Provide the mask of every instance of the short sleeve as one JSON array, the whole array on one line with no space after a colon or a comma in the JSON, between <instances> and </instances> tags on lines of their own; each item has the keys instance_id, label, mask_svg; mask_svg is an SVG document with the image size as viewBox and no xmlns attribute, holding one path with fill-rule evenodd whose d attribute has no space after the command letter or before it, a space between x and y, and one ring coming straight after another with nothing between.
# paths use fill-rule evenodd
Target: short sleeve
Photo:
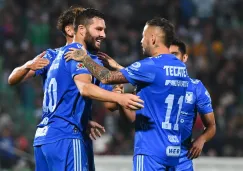
<instances>
[{"instance_id":1,"label":"short sleeve","mask_svg":"<svg viewBox=\"0 0 243 171\"><path fill-rule=\"evenodd\" d=\"M46 74L48 70L51 65L52 62L56 55L56 54L55 50L51 49L47 49L46 52L46 54L42 57L48 59L50 63L48 65L41 69L35 71L35 76L39 76L40 75L42 76Z\"/></svg>"},{"instance_id":2,"label":"short sleeve","mask_svg":"<svg viewBox=\"0 0 243 171\"><path fill-rule=\"evenodd\" d=\"M156 72L154 62L152 59L148 58L145 59L137 62L136 62L129 66L125 68L120 70L120 71L124 76L131 84L135 86L136 85L142 83L151 83L154 81L156 74Z\"/></svg>"},{"instance_id":3,"label":"short sleeve","mask_svg":"<svg viewBox=\"0 0 243 171\"><path fill-rule=\"evenodd\" d=\"M205 87L202 83L203 82L199 82L197 86L197 91L196 89L197 97L197 104L196 102L197 111L201 114L207 114L213 112L212 103L211 104L211 99L210 95Z\"/></svg>"},{"instance_id":4,"label":"short sleeve","mask_svg":"<svg viewBox=\"0 0 243 171\"><path fill-rule=\"evenodd\" d=\"M78 62L74 60L71 60L67 62L65 60L65 66L67 70L67 71L71 73L72 78L74 78L75 75L84 74L91 74L88 70L84 65L82 62ZM71 45L73 46L67 47L66 48L64 51L63 55L65 55L65 53L69 51L69 48L72 48L70 47L79 49L83 46L80 44L77 43L73 44Z\"/></svg>"},{"instance_id":5,"label":"short sleeve","mask_svg":"<svg viewBox=\"0 0 243 171\"><path fill-rule=\"evenodd\" d=\"M71 61L66 62L66 68L71 74L71 75L73 79L75 75L84 74L91 74L88 70L84 65L82 62L78 62L73 60L69 60Z\"/></svg>"}]
</instances>

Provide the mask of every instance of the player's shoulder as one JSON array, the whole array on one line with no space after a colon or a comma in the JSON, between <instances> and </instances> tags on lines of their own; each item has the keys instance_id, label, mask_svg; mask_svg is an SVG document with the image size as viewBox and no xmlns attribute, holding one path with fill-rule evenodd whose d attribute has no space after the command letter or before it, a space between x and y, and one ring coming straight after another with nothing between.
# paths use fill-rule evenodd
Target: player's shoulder
<instances>
[{"instance_id":1,"label":"player's shoulder","mask_svg":"<svg viewBox=\"0 0 243 171\"><path fill-rule=\"evenodd\" d=\"M75 42L70 44L69 44L63 47L62 50L63 51L68 51L70 47L71 48L75 48L80 49L82 46L82 44Z\"/></svg>"},{"instance_id":2,"label":"player's shoulder","mask_svg":"<svg viewBox=\"0 0 243 171\"><path fill-rule=\"evenodd\" d=\"M155 63L153 59L153 57L148 57L146 58L133 63L132 65L137 66L141 66L141 64L146 65L154 65Z\"/></svg>"},{"instance_id":3,"label":"player's shoulder","mask_svg":"<svg viewBox=\"0 0 243 171\"><path fill-rule=\"evenodd\" d=\"M153 61L154 60L156 64L165 65L173 66L178 67L186 67L186 65L174 55L172 54L161 54L155 57L153 57Z\"/></svg>"},{"instance_id":4,"label":"player's shoulder","mask_svg":"<svg viewBox=\"0 0 243 171\"><path fill-rule=\"evenodd\" d=\"M189 81L190 79L190 83L191 85L197 92L202 90L205 89L206 89L201 80L197 79L190 78Z\"/></svg>"},{"instance_id":5,"label":"player's shoulder","mask_svg":"<svg viewBox=\"0 0 243 171\"><path fill-rule=\"evenodd\" d=\"M201 80L192 78L189 78L191 84L195 85L199 85L201 82Z\"/></svg>"},{"instance_id":6,"label":"player's shoulder","mask_svg":"<svg viewBox=\"0 0 243 171\"><path fill-rule=\"evenodd\" d=\"M56 54L57 54L55 50L56 49L52 49L50 48L46 50L46 54L45 54L44 58L46 58L50 60L53 60L51 59L55 58Z\"/></svg>"}]
</instances>

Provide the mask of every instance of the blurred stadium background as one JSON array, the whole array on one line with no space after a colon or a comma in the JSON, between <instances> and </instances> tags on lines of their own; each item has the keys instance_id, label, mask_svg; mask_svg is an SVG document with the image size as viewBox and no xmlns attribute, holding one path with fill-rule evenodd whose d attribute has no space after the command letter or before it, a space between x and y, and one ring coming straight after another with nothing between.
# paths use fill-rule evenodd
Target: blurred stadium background
<instances>
[{"instance_id":1,"label":"blurred stadium background","mask_svg":"<svg viewBox=\"0 0 243 171\"><path fill-rule=\"evenodd\" d=\"M57 31L56 26L57 17L65 9L74 4L79 4L85 7L94 7L104 12L107 18L107 39L103 46L103 51L115 57L118 62L125 66L141 58L140 43L142 30L145 22L155 16L162 16L172 21L176 27L177 36L187 43L189 56L188 69L191 77L201 79L208 89L212 97L217 123L217 133L214 139L205 145L201 159L196 159L196 170L202 171L207 170L213 171L220 170L242 170L243 166L239 159L235 159L232 157L243 157L243 42L243 0L237 0L108 0L0 0L0 123L0 170L30 171L34 169L32 143L36 126L41 116L42 98L43 94L41 84L41 80L37 78L15 87L8 86L7 79L13 68L23 64L34 57L45 49L63 46L65 41L61 33ZM134 131L131 124L117 113L111 113L104 109L100 103L95 102L93 108L93 119L106 127L106 135L94 142L96 156L97 171L107 170L118 170L122 171L131 170L131 162L133 151L133 137ZM202 122L198 119L195 125L194 132L195 136L202 131ZM119 157L107 157L103 155L115 155ZM126 91L132 89L127 85ZM218 157L231 157L223 159Z\"/></svg>"}]
</instances>

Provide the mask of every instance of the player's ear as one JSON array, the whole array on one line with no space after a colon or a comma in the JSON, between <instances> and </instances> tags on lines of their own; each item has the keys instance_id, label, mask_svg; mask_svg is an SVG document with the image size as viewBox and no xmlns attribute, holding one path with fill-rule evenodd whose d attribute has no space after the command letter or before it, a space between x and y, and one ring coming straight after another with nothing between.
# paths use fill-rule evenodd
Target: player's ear
<instances>
[{"instance_id":1,"label":"player's ear","mask_svg":"<svg viewBox=\"0 0 243 171\"><path fill-rule=\"evenodd\" d=\"M83 25L79 25L78 28L78 32L83 36L85 36L86 32L86 27Z\"/></svg>"},{"instance_id":2,"label":"player's ear","mask_svg":"<svg viewBox=\"0 0 243 171\"><path fill-rule=\"evenodd\" d=\"M151 36L151 40L153 46L154 45L156 44L156 37L153 33Z\"/></svg>"},{"instance_id":3,"label":"player's ear","mask_svg":"<svg viewBox=\"0 0 243 171\"><path fill-rule=\"evenodd\" d=\"M72 25L69 25L65 27L65 32L69 37L73 37L74 33L74 30Z\"/></svg>"},{"instance_id":4,"label":"player's ear","mask_svg":"<svg viewBox=\"0 0 243 171\"><path fill-rule=\"evenodd\" d=\"M184 63L187 62L188 58L188 56L189 55L185 54L183 56L183 61Z\"/></svg>"}]
</instances>

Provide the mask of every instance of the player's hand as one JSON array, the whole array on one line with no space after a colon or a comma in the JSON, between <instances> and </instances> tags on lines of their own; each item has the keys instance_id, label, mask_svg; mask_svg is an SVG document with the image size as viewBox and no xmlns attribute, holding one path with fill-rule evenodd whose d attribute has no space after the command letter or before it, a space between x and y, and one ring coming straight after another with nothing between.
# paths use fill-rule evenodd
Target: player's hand
<instances>
[{"instance_id":1,"label":"player's hand","mask_svg":"<svg viewBox=\"0 0 243 171\"><path fill-rule=\"evenodd\" d=\"M87 132L91 140L93 140L93 141L97 139L97 137L101 137L104 132L105 134L105 128L96 122L94 121L89 121L88 125Z\"/></svg>"},{"instance_id":2,"label":"player's hand","mask_svg":"<svg viewBox=\"0 0 243 171\"><path fill-rule=\"evenodd\" d=\"M41 69L48 65L49 64L49 60L42 57L47 53L45 51L43 52L32 60L27 62L26 64L26 68L27 68L31 70L35 71L39 69Z\"/></svg>"},{"instance_id":3,"label":"player's hand","mask_svg":"<svg viewBox=\"0 0 243 171\"><path fill-rule=\"evenodd\" d=\"M124 92L124 85L122 84L116 84L118 85L114 85L112 90L113 92L123 94Z\"/></svg>"},{"instance_id":4,"label":"player's hand","mask_svg":"<svg viewBox=\"0 0 243 171\"><path fill-rule=\"evenodd\" d=\"M113 59L105 53L101 52L98 52L97 55L98 57L102 62L105 67L111 70L119 70L123 68L125 68L120 65Z\"/></svg>"},{"instance_id":5,"label":"player's hand","mask_svg":"<svg viewBox=\"0 0 243 171\"><path fill-rule=\"evenodd\" d=\"M76 61L82 62L84 57L87 55L87 52L85 48L81 47L81 49L71 48L69 48L69 51L65 53L65 57L63 57L67 60L65 61L68 61L72 59Z\"/></svg>"},{"instance_id":6,"label":"player's hand","mask_svg":"<svg viewBox=\"0 0 243 171\"><path fill-rule=\"evenodd\" d=\"M141 97L131 94L122 94L118 97L117 102L118 104L128 109L133 110L138 110L144 107L143 105L144 101L139 98Z\"/></svg>"},{"instance_id":7,"label":"player's hand","mask_svg":"<svg viewBox=\"0 0 243 171\"><path fill-rule=\"evenodd\" d=\"M197 139L193 141L192 146L188 152L187 156L188 156L189 159L193 159L199 157L203 148L204 145L206 141L201 137L197 138Z\"/></svg>"}]
</instances>

